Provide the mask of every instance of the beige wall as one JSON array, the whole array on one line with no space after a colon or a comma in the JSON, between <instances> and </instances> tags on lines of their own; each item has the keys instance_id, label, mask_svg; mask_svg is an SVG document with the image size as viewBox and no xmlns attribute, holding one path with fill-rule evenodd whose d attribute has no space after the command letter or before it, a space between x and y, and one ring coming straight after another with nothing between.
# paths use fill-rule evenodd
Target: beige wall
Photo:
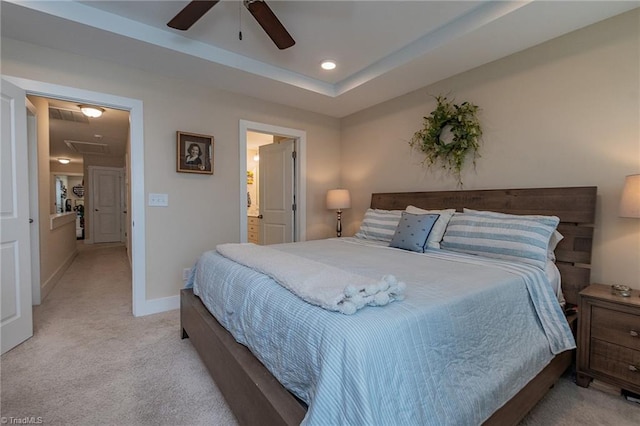
<instances>
[{"instance_id":1,"label":"beige wall","mask_svg":"<svg viewBox=\"0 0 640 426\"><path fill-rule=\"evenodd\" d=\"M2 70L4 74L142 100L144 110L145 192L169 193L169 208L146 207L146 298L151 299L177 295L182 285L182 268L191 267L202 251L212 249L217 243L239 241L239 199L240 195L238 134L240 119L303 130L307 132L307 239L331 237L334 217L323 207L326 190L339 184L339 147L340 137L339 120L332 118L210 88L177 79L172 79L56 50L2 38ZM178 130L215 136L214 176L175 173L175 137Z\"/></svg>"},{"instance_id":2,"label":"beige wall","mask_svg":"<svg viewBox=\"0 0 640 426\"><path fill-rule=\"evenodd\" d=\"M434 106L432 95L450 94L460 101L469 100L479 105L485 133L476 170L469 168L463 173L465 188L526 187L597 185L599 192L592 277L594 281L624 283L640 289L640 221L618 218L616 210L625 175L640 172L639 85L639 12L634 11L462 74L340 120L239 95L63 52L12 40L2 39L2 67L5 74L143 100L144 106L145 192L169 193L169 208L146 208L147 299L176 295L181 285L181 268L190 267L202 251L239 238L239 177L238 122L242 119L307 131L307 226L308 240L333 236L335 216L324 208L326 190L341 185L352 190L353 208L344 213L346 235L355 232L372 192L456 189L455 178L420 166L421 156L410 150L407 142ZM211 176L175 173L175 132L179 130L215 136L215 174Z\"/></svg>"},{"instance_id":3,"label":"beige wall","mask_svg":"<svg viewBox=\"0 0 640 426\"><path fill-rule=\"evenodd\" d=\"M598 189L592 280L596 282L626 284L640 289L640 220L618 218L617 209L625 175L640 173L640 56L640 12L635 10L470 71L350 116L342 120L342 183L353 192L353 208L345 213L347 235L356 231L372 192L456 189L456 179L438 169L421 167L421 154L410 150L407 142L421 126L423 117L434 109L433 95L445 94L459 101L470 101L482 107L480 115L484 136L476 169L468 166L463 174L464 189L523 187L583 186L596 185Z\"/></svg>"}]
</instances>

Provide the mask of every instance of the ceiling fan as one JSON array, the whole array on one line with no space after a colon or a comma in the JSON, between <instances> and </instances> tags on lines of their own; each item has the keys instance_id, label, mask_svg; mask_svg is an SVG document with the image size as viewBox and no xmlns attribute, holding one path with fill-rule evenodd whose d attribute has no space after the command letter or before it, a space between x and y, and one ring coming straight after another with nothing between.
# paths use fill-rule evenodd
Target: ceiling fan
<instances>
[{"instance_id":1,"label":"ceiling fan","mask_svg":"<svg viewBox=\"0 0 640 426\"><path fill-rule=\"evenodd\" d=\"M243 0L244 5L280 50L284 50L292 46L296 43L291 36L266 3L262 0ZM219 0L211 1L192 1L177 14L167 25L172 28L184 31L186 31L208 11L219 2Z\"/></svg>"}]
</instances>

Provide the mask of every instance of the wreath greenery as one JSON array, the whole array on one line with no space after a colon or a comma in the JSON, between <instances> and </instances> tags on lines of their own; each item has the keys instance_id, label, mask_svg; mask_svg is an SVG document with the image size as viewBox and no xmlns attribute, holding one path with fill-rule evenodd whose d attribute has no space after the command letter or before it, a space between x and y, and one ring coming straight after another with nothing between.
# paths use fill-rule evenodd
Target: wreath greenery
<instances>
[{"instance_id":1,"label":"wreath greenery","mask_svg":"<svg viewBox=\"0 0 640 426\"><path fill-rule=\"evenodd\" d=\"M442 167L454 171L459 183L462 184L461 173L465 160L469 152L474 152L474 162L478 155L479 141L482 135L482 130L477 115L479 108L474 104L467 102L458 105L448 100L446 96L436 96L437 107L428 117L424 117L423 128L415 132L409 143L413 148L418 149L426 155L425 161L432 165L438 161L442 163ZM449 128L452 136L452 140L443 140L443 130Z\"/></svg>"}]
</instances>

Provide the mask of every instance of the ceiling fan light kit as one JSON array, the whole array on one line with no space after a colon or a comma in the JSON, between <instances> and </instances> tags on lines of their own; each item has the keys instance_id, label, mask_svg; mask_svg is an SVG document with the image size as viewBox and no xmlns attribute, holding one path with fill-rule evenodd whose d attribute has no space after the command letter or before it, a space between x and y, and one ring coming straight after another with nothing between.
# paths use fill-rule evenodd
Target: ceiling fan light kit
<instances>
[{"instance_id":1,"label":"ceiling fan light kit","mask_svg":"<svg viewBox=\"0 0 640 426\"><path fill-rule=\"evenodd\" d=\"M293 46L295 42L292 37L267 4L262 0L243 0L244 5L279 49L283 50ZM169 27L183 31L187 30L206 13L220 1L192 1L185 7L167 24Z\"/></svg>"}]
</instances>

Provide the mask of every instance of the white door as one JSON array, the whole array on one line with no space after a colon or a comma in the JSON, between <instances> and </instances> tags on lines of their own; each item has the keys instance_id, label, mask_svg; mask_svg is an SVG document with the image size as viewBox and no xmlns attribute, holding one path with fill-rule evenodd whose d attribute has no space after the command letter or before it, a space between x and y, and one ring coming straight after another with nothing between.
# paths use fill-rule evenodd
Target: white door
<instances>
[{"instance_id":1,"label":"white door","mask_svg":"<svg viewBox=\"0 0 640 426\"><path fill-rule=\"evenodd\" d=\"M11 349L33 335L32 311L29 212L28 154L25 92L2 79L0 110L1 114L0 169L1 184L0 207L0 232L1 236L0 251L1 276L0 307L0 344L2 354Z\"/></svg>"},{"instance_id":2,"label":"white door","mask_svg":"<svg viewBox=\"0 0 640 426\"><path fill-rule=\"evenodd\" d=\"M90 167L91 184L90 193L90 197L92 204L91 230L92 232L91 238L94 243L117 242L121 242L121 225L122 221L121 190L123 172L120 168Z\"/></svg>"},{"instance_id":3,"label":"white door","mask_svg":"<svg viewBox=\"0 0 640 426\"><path fill-rule=\"evenodd\" d=\"M260 162L259 169L259 203L262 220L260 225L261 233L261 244L273 244L294 242L295 212L294 186L295 178L295 142L292 138L278 143L260 146L259 151Z\"/></svg>"}]
</instances>

